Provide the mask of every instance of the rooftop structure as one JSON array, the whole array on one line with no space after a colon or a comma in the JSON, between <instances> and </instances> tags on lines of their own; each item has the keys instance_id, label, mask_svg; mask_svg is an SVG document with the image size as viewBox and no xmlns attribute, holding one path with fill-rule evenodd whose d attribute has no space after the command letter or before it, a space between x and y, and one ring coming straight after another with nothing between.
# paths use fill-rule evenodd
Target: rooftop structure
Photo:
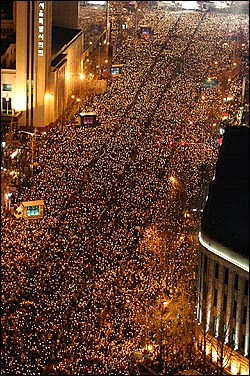
<instances>
[{"instance_id":1,"label":"rooftop structure","mask_svg":"<svg viewBox=\"0 0 250 376\"><path fill-rule=\"evenodd\" d=\"M225 131L221 148L219 154L214 179L210 184L209 191L201 224L201 231L199 235L200 244L198 278L198 302L197 315L200 327L199 340L200 349L213 359L221 372L225 369L231 373L244 375L249 374L249 302L248 298L249 292L249 127L243 126L227 126Z\"/></svg>"}]
</instances>

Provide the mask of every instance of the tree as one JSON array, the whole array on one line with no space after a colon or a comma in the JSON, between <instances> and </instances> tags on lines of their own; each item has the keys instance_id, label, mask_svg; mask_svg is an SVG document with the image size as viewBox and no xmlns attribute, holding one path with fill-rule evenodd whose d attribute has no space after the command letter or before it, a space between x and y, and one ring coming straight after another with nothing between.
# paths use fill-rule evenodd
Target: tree
<instances>
[{"instance_id":1,"label":"tree","mask_svg":"<svg viewBox=\"0 0 250 376\"><path fill-rule=\"evenodd\" d=\"M202 320L197 326L197 330L196 330L198 341L198 346L200 350L202 350L203 355L202 359L201 370L203 374L207 374L207 370L213 366L215 367L215 370L218 375L222 375L225 369L229 363L233 353L233 346L234 329L236 324L235 320L231 314L228 319L225 313L218 311L218 315L213 317L213 322L208 322L207 319L209 311L209 305L206 301L206 303L203 307L203 315Z\"/></svg>"},{"instance_id":2,"label":"tree","mask_svg":"<svg viewBox=\"0 0 250 376\"><path fill-rule=\"evenodd\" d=\"M227 321L225 315L222 315L219 320L218 330L218 334L216 338L215 347L217 355L217 374L222 375L224 370L227 366L228 365L234 349L226 344L231 340L228 339L232 338L233 330L235 326L234 321L231 317L231 319Z\"/></svg>"}]
</instances>

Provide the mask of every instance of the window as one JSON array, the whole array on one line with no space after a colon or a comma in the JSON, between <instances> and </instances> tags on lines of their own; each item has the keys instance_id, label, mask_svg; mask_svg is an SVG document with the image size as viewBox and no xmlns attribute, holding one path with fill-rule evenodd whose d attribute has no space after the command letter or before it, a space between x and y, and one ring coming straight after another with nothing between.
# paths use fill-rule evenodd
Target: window
<instances>
[{"instance_id":1,"label":"window","mask_svg":"<svg viewBox=\"0 0 250 376\"><path fill-rule=\"evenodd\" d=\"M207 286L205 280L203 283L203 296L205 300L207 296Z\"/></svg>"},{"instance_id":2,"label":"window","mask_svg":"<svg viewBox=\"0 0 250 376\"><path fill-rule=\"evenodd\" d=\"M242 335L240 345L241 351L244 351L245 341L245 335Z\"/></svg>"},{"instance_id":3,"label":"window","mask_svg":"<svg viewBox=\"0 0 250 376\"><path fill-rule=\"evenodd\" d=\"M237 290L238 290L238 281L239 277L238 274L235 274L234 285L234 289Z\"/></svg>"},{"instance_id":4,"label":"window","mask_svg":"<svg viewBox=\"0 0 250 376\"><path fill-rule=\"evenodd\" d=\"M214 289L214 304L213 302L214 307L217 307L217 302L218 290L216 289Z\"/></svg>"},{"instance_id":5,"label":"window","mask_svg":"<svg viewBox=\"0 0 250 376\"><path fill-rule=\"evenodd\" d=\"M216 333L217 327L217 317L213 316L213 332Z\"/></svg>"},{"instance_id":6,"label":"window","mask_svg":"<svg viewBox=\"0 0 250 376\"><path fill-rule=\"evenodd\" d=\"M227 284L228 284L228 268L224 268L224 283Z\"/></svg>"},{"instance_id":7,"label":"window","mask_svg":"<svg viewBox=\"0 0 250 376\"><path fill-rule=\"evenodd\" d=\"M204 272L207 273L207 266L208 262L208 258L205 254L204 259Z\"/></svg>"},{"instance_id":8,"label":"window","mask_svg":"<svg viewBox=\"0 0 250 376\"><path fill-rule=\"evenodd\" d=\"M245 305L243 309L242 324L246 325L244 324L246 324L247 312L247 308Z\"/></svg>"},{"instance_id":9,"label":"window","mask_svg":"<svg viewBox=\"0 0 250 376\"><path fill-rule=\"evenodd\" d=\"M215 265L215 278L218 279L219 273L219 263L216 262Z\"/></svg>"},{"instance_id":10,"label":"window","mask_svg":"<svg viewBox=\"0 0 250 376\"><path fill-rule=\"evenodd\" d=\"M12 111L12 107L11 98L6 95L6 98L4 95L2 98L2 111L7 113L7 114Z\"/></svg>"},{"instance_id":11,"label":"window","mask_svg":"<svg viewBox=\"0 0 250 376\"><path fill-rule=\"evenodd\" d=\"M249 281L247 280L245 280L244 291L244 295L247 296L248 296L248 289Z\"/></svg>"},{"instance_id":12,"label":"window","mask_svg":"<svg viewBox=\"0 0 250 376\"><path fill-rule=\"evenodd\" d=\"M223 312L226 312L227 302L227 296L228 295L224 294L223 301Z\"/></svg>"},{"instance_id":13,"label":"window","mask_svg":"<svg viewBox=\"0 0 250 376\"><path fill-rule=\"evenodd\" d=\"M12 91L12 85L10 84L3 84L3 89L1 90L6 91Z\"/></svg>"},{"instance_id":14,"label":"window","mask_svg":"<svg viewBox=\"0 0 250 376\"><path fill-rule=\"evenodd\" d=\"M230 340L232 348L233 347L235 343L235 328L232 328L231 335L231 339Z\"/></svg>"},{"instance_id":15,"label":"window","mask_svg":"<svg viewBox=\"0 0 250 376\"><path fill-rule=\"evenodd\" d=\"M233 318L236 318L237 304L236 300L235 302L234 300L233 311Z\"/></svg>"}]
</instances>

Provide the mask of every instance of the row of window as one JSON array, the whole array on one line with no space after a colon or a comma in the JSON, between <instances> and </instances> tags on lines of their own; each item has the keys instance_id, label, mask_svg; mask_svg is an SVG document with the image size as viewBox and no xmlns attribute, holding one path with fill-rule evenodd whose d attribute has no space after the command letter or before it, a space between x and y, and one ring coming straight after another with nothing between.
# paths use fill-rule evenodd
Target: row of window
<instances>
[{"instance_id":1,"label":"row of window","mask_svg":"<svg viewBox=\"0 0 250 376\"><path fill-rule=\"evenodd\" d=\"M239 276L236 272L234 275L234 289L237 290L238 290L239 282ZM225 267L224 267L224 284L228 285L228 281L229 269ZM248 296L249 282L249 281L245 279L244 284L244 295L247 296ZM215 279L218 279L219 273L219 263L217 262L215 262L215 271L214 275Z\"/></svg>"},{"instance_id":2,"label":"row of window","mask_svg":"<svg viewBox=\"0 0 250 376\"><path fill-rule=\"evenodd\" d=\"M229 269L225 267L223 267L224 272L223 273L223 278L224 284L228 285L229 271ZM220 266L218 262L215 262L214 274L214 278L217 279L219 278L219 270ZM234 276L234 289L237 290L238 290L239 282L239 275L236 273ZM249 281L246 279L245 278L244 285L244 295L247 296L248 296L249 285ZM206 255L204 255L204 273L207 273L208 269L208 256ZM202 268L202 264L203 254L201 254L201 266Z\"/></svg>"},{"instance_id":3,"label":"row of window","mask_svg":"<svg viewBox=\"0 0 250 376\"><path fill-rule=\"evenodd\" d=\"M218 333L217 329L218 327L218 318L215 316L213 316L213 331L214 335L221 335L221 337L225 340L228 335L229 339L229 344L232 346L234 346L236 338L235 327L229 328L225 323L222 329L222 333ZM239 350L243 352L244 352L245 342L245 338L246 338L244 334L241 334L239 344Z\"/></svg>"},{"instance_id":4,"label":"row of window","mask_svg":"<svg viewBox=\"0 0 250 376\"><path fill-rule=\"evenodd\" d=\"M15 47L13 51L12 48L10 51L10 55L12 55L12 51L14 54L16 51ZM9 55L7 52L7 57L8 59Z\"/></svg>"},{"instance_id":5,"label":"row of window","mask_svg":"<svg viewBox=\"0 0 250 376\"><path fill-rule=\"evenodd\" d=\"M229 272L228 268L224 267L224 283L227 284L228 284L228 276ZM214 275L215 279L218 279L219 273L219 263L215 262L215 271ZM235 289L238 289L238 274L236 274L235 277L237 276L237 278L235 280L237 279L237 288Z\"/></svg>"},{"instance_id":6,"label":"row of window","mask_svg":"<svg viewBox=\"0 0 250 376\"><path fill-rule=\"evenodd\" d=\"M215 285L213 292L211 303L212 307L211 312L216 315L216 312L220 313L220 317L212 316L213 319L211 324L211 329L216 337L219 336L223 339L225 334L230 346L238 350L245 355L245 344L248 316L248 306L246 302L246 298L249 294L249 280L242 277L240 273L236 273L218 262L209 258L209 256L201 252L200 257L201 277L199 282L199 290L202 294L202 299L204 303L207 301L208 286L210 282L214 278ZM243 290L242 293L244 293L243 299L237 300L238 294L233 292L237 292L242 285ZM232 287L233 291L228 292L227 287L231 279L233 275L233 283ZM236 341L235 328L236 322L239 327L239 339L237 336L237 344ZM230 321L227 325L224 320L228 312L230 316ZM229 294L231 295L232 292L233 300L229 307ZM211 261L214 267L212 276L210 272ZM204 305L206 310L208 307ZM221 319L221 323L217 321Z\"/></svg>"},{"instance_id":7,"label":"row of window","mask_svg":"<svg viewBox=\"0 0 250 376\"><path fill-rule=\"evenodd\" d=\"M247 313L247 307L245 306L243 307L242 316L242 324L246 325ZM214 292L213 306L216 307L217 307L218 301L218 291L215 287ZM224 294L223 297L223 301L222 308L224 313L226 312L227 306L227 294ZM236 319L237 311L237 301L235 300L233 305L233 309L232 316L235 320Z\"/></svg>"},{"instance_id":8,"label":"row of window","mask_svg":"<svg viewBox=\"0 0 250 376\"><path fill-rule=\"evenodd\" d=\"M13 28L9 27L10 28L2 27L1 28L1 35L7 37L5 36L9 36L13 35Z\"/></svg>"}]
</instances>

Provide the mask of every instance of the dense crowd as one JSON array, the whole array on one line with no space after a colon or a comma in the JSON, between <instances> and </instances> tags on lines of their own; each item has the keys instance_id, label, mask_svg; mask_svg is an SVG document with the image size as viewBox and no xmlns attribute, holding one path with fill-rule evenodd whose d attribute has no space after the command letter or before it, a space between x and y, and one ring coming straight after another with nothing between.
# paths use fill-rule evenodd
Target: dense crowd
<instances>
[{"instance_id":1,"label":"dense crowd","mask_svg":"<svg viewBox=\"0 0 250 376\"><path fill-rule=\"evenodd\" d=\"M56 126L47 131L38 161L38 171L31 186L21 188L13 203L16 207L24 200L44 199L45 205L45 218L30 221L2 216L1 236L2 254L2 276L1 293L2 315L2 373L22 375L43 374L77 375L88 374L128 374L133 372L133 352L144 345L146 325L145 316L147 309L156 302L163 289L168 295L183 290L190 301L194 298L194 272L197 265L196 251L187 234L184 219L184 213L200 207L203 185L211 180L218 152L212 142L213 124L220 122L222 111L232 111L231 102L225 102L221 88L202 89L202 79L210 77L224 77L226 64L232 63L235 41L229 41L229 31L241 30L245 44L248 39L248 18L237 15L224 15L194 12L171 13L155 9L140 14L141 22L152 26L153 33L145 37L131 32L117 48L113 61L123 65L123 74L110 81L104 95L94 95L84 110L98 113L100 126L93 129L76 128L69 123L63 131ZM241 95L241 69L231 77L225 93L234 97L236 104Z\"/></svg>"}]
</instances>

